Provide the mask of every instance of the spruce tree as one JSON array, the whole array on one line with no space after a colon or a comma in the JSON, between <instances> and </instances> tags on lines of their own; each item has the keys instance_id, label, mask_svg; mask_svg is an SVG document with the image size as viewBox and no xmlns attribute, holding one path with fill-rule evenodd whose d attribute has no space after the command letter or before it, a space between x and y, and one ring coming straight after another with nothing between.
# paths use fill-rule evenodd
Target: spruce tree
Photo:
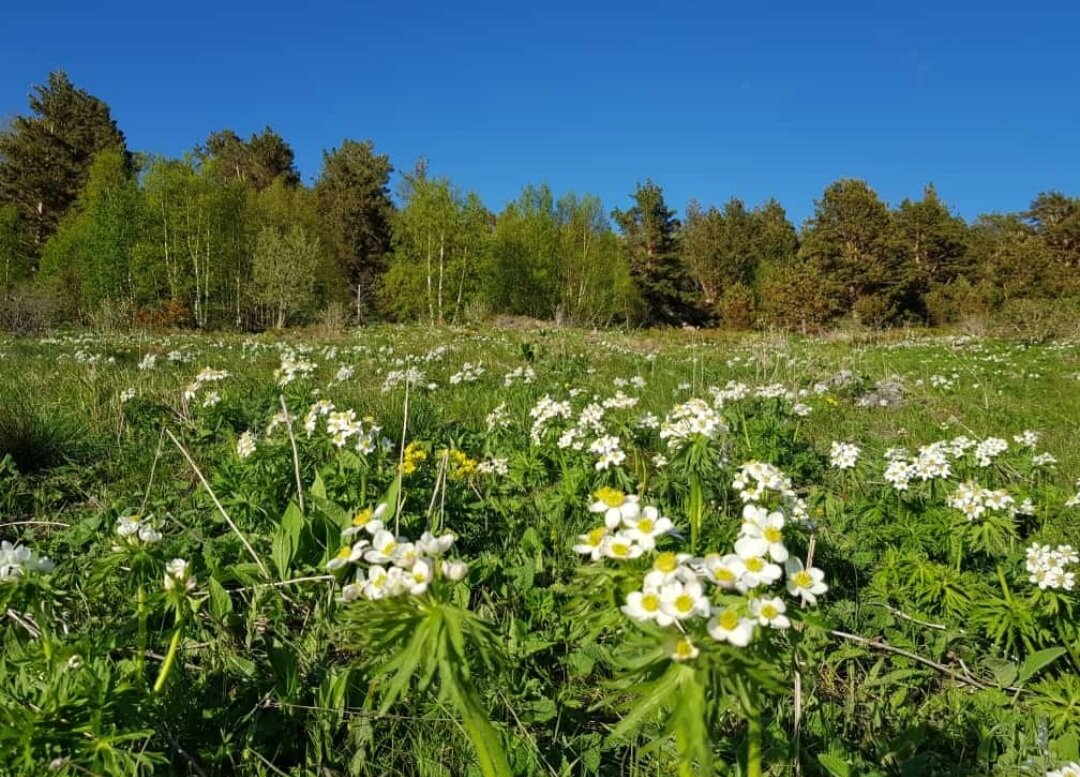
<instances>
[{"instance_id":1,"label":"spruce tree","mask_svg":"<svg viewBox=\"0 0 1080 777\"><path fill-rule=\"evenodd\" d=\"M622 232L624 249L628 259L632 276L645 304L649 323L670 325L685 323L697 318L693 303L693 284L681 262L677 237L679 222L673 210L667 207L660 187L649 180L644 184L639 184L633 196L634 204L627 211L613 210L612 217Z\"/></svg>"},{"instance_id":2,"label":"spruce tree","mask_svg":"<svg viewBox=\"0 0 1080 777\"><path fill-rule=\"evenodd\" d=\"M28 226L31 253L35 256L75 200L86 181L95 155L106 149L117 149L123 154L126 164L131 164L124 136L111 116L109 107L105 102L74 86L63 70L50 73L47 84L35 86L29 100L31 115L15 117L8 131L0 136L0 200L14 203Z\"/></svg>"}]
</instances>

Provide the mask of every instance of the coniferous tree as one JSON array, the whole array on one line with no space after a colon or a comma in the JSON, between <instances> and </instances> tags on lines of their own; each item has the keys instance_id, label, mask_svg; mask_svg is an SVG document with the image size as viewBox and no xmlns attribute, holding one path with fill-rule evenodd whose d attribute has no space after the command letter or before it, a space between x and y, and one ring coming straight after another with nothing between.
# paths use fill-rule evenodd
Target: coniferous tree
<instances>
[{"instance_id":1,"label":"coniferous tree","mask_svg":"<svg viewBox=\"0 0 1080 777\"><path fill-rule=\"evenodd\" d=\"M633 196L634 204L626 210L613 210L612 217L622 232L624 248L631 272L645 305L648 322L656 324L680 324L696 319L693 303L692 283L681 262L677 237L679 222L673 210L667 207L660 187L649 180L644 184L639 184Z\"/></svg>"},{"instance_id":2,"label":"coniferous tree","mask_svg":"<svg viewBox=\"0 0 1080 777\"><path fill-rule=\"evenodd\" d=\"M378 281L386 269L387 258L391 250L391 228L394 212L388 185L393 168L387 155L376 155L372 141L344 140L340 147L323 152L323 166L314 187L315 199L323 220L325 233L338 265L352 287L358 319L363 317L364 308L374 302Z\"/></svg>"},{"instance_id":3,"label":"coniferous tree","mask_svg":"<svg viewBox=\"0 0 1080 777\"><path fill-rule=\"evenodd\" d=\"M910 291L918 296L924 295L932 286L952 283L966 272L968 235L966 223L960 218L953 215L941 200L933 186L928 184L920 201L904 200L892 215L892 237L894 250L898 252L901 271L905 277L912 281Z\"/></svg>"},{"instance_id":4,"label":"coniferous tree","mask_svg":"<svg viewBox=\"0 0 1080 777\"><path fill-rule=\"evenodd\" d=\"M0 200L14 203L28 226L31 253L35 257L85 185L93 159L103 149L118 149L130 165L123 133L119 130L105 102L74 86L63 71L50 73L47 84L35 86L29 100L31 115L15 117L9 130L0 135Z\"/></svg>"},{"instance_id":5,"label":"coniferous tree","mask_svg":"<svg viewBox=\"0 0 1080 777\"><path fill-rule=\"evenodd\" d=\"M300 182L300 176L294 165L294 151L284 139L268 126L260 133L253 133L246 142L230 129L212 133L204 145L196 149L197 155L204 161L213 160L215 164L213 169L225 182L240 181L260 191L268 187L275 181L280 180L287 186L297 186Z\"/></svg>"}]
</instances>

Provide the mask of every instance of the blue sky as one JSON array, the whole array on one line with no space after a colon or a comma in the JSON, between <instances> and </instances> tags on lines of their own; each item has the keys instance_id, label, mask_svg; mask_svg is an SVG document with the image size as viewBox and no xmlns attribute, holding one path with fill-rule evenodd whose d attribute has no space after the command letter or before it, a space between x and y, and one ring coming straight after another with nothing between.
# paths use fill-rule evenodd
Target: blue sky
<instances>
[{"instance_id":1,"label":"blue sky","mask_svg":"<svg viewBox=\"0 0 1080 777\"><path fill-rule=\"evenodd\" d=\"M528 182L546 182L555 190L599 194L607 207L624 207L636 182L651 176L680 211L691 198L718 205L734 194L753 204L774 195L800 223L825 185L840 177L865 177L891 204L918 194L928 180L961 214L1023 209L1037 192L1053 188L1080 195L1080 2L953 0L901 2L636 2L512 2L201 2L39 2L7 3L0 52L0 116L25 111L28 89L54 68L65 68L76 83L108 101L132 148L179 155L221 127L246 135L270 124L292 144L305 181L317 175L322 151L346 138L371 139L402 170L420 157L498 210Z\"/></svg>"}]
</instances>

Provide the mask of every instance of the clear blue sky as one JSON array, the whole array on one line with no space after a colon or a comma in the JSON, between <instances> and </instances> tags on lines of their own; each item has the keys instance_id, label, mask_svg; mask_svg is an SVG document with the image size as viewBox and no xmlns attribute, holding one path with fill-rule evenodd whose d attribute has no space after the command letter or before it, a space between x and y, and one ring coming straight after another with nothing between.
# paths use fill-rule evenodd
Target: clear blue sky
<instances>
[{"instance_id":1,"label":"clear blue sky","mask_svg":"<svg viewBox=\"0 0 1080 777\"><path fill-rule=\"evenodd\" d=\"M108 101L132 148L179 155L217 129L229 127L244 135L270 124L292 144L305 181L317 175L322 150L349 138L371 138L399 169L409 169L419 156L497 210L528 182L548 182L554 190L598 193L607 207L624 207L636 182L652 176L680 212L690 198L718 204L735 194L753 204L773 194L800 223L825 185L840 177L864 177L892 204L919 193L928 180L964 215L1023 208L1039 190L1058 189L1080 195L1080 2L965 0L926 2L753 2L597 2L558 0L486 2L180 2L157 0L124 3L29 0L4 4L0 51L0 116L25 111L28 88L54 68L65 68L77 84Z\"/></svg>"}]
</instances>

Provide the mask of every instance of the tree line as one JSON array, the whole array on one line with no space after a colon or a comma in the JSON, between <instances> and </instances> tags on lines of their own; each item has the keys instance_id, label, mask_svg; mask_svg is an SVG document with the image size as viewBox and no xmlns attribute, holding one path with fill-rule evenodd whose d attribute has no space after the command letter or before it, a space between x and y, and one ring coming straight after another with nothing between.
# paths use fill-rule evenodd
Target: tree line
<instances>
[{"instance_id":1,"label":"tree line","mask_svg":"<svg viewBox=\"0 0 1080 777\"><path fill-rule=\"evenodd\" d=\"M264 328L309 323L330 310L362 322L388 320L454 324L506 313L580 325L718 325L733 328L764 326L816 329L851 320L875 327L912 323L942 324L991 312L1013 301L1080 297L1080 199L1057 192L1040 193L1022 213L983 215L969 223L951 211L932 187L891 209L864 180L843 179L828 186L799 230L775 199L750 208L736 197L719 206L691 202L681 220L665 201L661 187L650 180L638 185L625 209L606 210L598 198L529 185L497 214L445 177L430 174L423 160L399 176L396 202L389 189L394 166L370 141L348 140L325 152L313 185L302 184L289 143L269 128L244 138L229 130L216 132L180 158L131 152L106 103L76 86L59 70L31 92L28 114L16 116L0 134L0 289L5 303L47 307L51 320L92 322L103 318L166 326Z\"/></svg>"}]
</instances>

